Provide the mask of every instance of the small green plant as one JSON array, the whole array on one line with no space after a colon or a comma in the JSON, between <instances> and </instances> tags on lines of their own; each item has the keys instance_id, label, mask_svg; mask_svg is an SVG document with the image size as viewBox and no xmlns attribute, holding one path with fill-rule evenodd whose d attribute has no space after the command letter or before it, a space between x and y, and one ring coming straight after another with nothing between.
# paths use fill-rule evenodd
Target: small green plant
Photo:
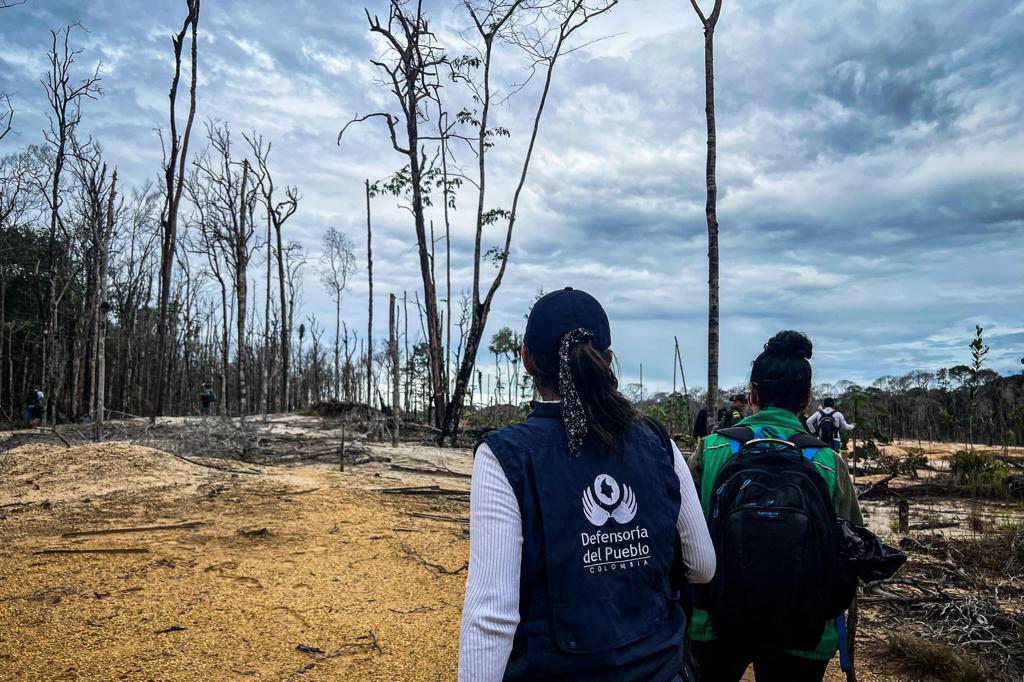
<instances>
[{"instance_id":1,"label":"small green plant","mask_svg":"<svg viewBox=\"0 0 1024 682\"><path fill-rule=\"evenodd\" d=\"M857 445L855 449L855 455L857 459L862 461L871 460L877 460L880 454L880 450L879 449L873 440L869 440Z\"/></svg>"}]
</instances>

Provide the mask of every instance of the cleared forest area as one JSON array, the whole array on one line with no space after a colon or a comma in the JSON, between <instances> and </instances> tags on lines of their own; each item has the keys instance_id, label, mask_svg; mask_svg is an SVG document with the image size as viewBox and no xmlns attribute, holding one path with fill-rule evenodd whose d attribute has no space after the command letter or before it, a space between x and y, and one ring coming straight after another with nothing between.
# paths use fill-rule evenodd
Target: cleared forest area
<instances>
[{"instance_id":1,"label":"cleared forest area","mask_svg":"<svg viewBox=\"0 0 1024 682\"><path fill-rule=\"evenodd\" d=\"M331 418L275 414L256 430L262 451L227 457L189 451L203 424L179 419L107 423L132 439L94 444L67 427L52 433L7 432L3 441L0 522L6 545L0 550L0 626L8 635L0 646L1 667L15 678L78 679L284 679L449 680L455 676L459 624L468 556L468 486L472 460L470 450L440 449L411 440L393 448L349 424L344 470L339 471L340 434ZM1003 679L1024 667L1018 636L1024 623L1024 566L1019 555L1024 529L1024 506L1007 500L973 501L957 497L947 466L955 445L933 444L924 448L925 466L900 476L862 471L858 479L869 527L910 554L908 566L892 580L866 587L859 600L858 675L865 680L946 679ZM888 457L905 457L917 446L904 442L884 448ZM900 500L910 500L905 531L899 525ZM1005 456L1018 467L1024 465L1024 451L1016 449ZM305 452L323 451L321 456L295 457L297 442ZM846 679L836 666L827 679Z\"/></svg>"}]
</instances>

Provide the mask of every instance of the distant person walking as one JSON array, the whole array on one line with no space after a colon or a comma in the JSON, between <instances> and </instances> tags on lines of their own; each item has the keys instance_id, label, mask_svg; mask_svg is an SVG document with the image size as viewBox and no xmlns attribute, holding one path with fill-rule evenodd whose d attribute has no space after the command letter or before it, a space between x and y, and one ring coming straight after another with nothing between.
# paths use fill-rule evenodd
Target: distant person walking
<instances>
[{"instance_id":1,"label":"distant person walking","mask_svg":"<svg viewBox=\"0 0 1024 682\"><path fill-rule=\"evenodd\" d=\"M217 398L212 388L209 384L204 382L201 386L200 392L201 412L204 416L209 415L212 403L216 402Z\"/></svg>"},{"instance_id":2,"label":"distant person walking","mask_svg":"<svg viewBox=\"0 0 1024 682\"><path fill-rule=\"evenodd\" d=\"M708 435L707 410L706 406L701 408L697 415L692 428L692 436L696 439L704 438Z\"/></svg>"},{"instance_id":3,"label":"distant person walking","mask_svg":"<svg viewBox=\"0 0 1024 682\"><path fill-rule=\"evenodd\" d=\"M37 426L41 423L45 409L45 395L41 387L37 385L32 388L26 397L25 403L26 413L26 421L33 426Z\"/></svg>"},{"instance_id":4,"label":"distant person walking","mask_svg":"<svg viewBox=\"0 0 1024 682\"><path fill-rule=\"evenodd\" d=\"M730 405L724 410L724 414L720 413L720 418L716 428L728 428L734 425L750 414L748 403L748 397L743 394L736 394L730 397Z\"/></svg>"},{"instance_id":5,"label":"distant person walking","mask_svg":"<svg viewBox=\"0 0 1024 682\"><path fill-rule=\"evenodd\" d=\"M853 597L853 586L839 551L836 515L862 526L863 519L846 462L824 443L805 432L797 416L810 402L812 343L802 332L783 331L771 338L753 364L748 387L753 414L732 427L709 435L698 447L689 463L716 550L718 571L710 586L699 586L698 602L689 626L700 682L738 682L752 663L757 682L821 682L830 659L840 648L845 630L841 616Z\"/></svg>"},{"instance_id":6,"label":"distant person walking","mask_svg":"<svg viewBox=\"0 0 1024 682\"><path fill-rule=\"evenodd\" d=\"M823 405L807 419L806 425L807 431L824 442L829 443L834 451L839 452L842 446L840 434L844 431L850 431L854 429L856 424L847 423L843 414L835 409L835 399L827 396L823 401Z\"/></svg>"},{"instance_id":7,"label":"distant person walking","mask_svg":"<svg viewBox=\"0 0 1024 682\"><path fill-rule=\"evenodd\" d=\"M569 289L549 293L534 304L526 326L522 359L541 396L526 420L490 433L476 449L470 499L470 557L459 648L459 682L497 682L501 680L556 680L563 682L679 681L686 675L686 613L679 594L687 582L706 583L715 571L715 557L690 475L681 454L658 422L644 420L620 392L612 367L611 334L607 315L597 300L585 292Z\"/></svg>"}]
</instances>

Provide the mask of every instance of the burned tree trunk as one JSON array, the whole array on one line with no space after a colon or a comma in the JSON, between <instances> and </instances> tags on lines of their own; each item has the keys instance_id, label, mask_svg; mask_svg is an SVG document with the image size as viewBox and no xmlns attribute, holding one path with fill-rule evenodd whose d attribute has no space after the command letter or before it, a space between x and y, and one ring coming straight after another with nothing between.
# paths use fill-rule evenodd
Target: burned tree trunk
<instances>
[{"instance_id":1,"label":"burned tree trunk","mask_svg":"<svg viewBox=\"0 0 1024 682\"><path fill-rule=\"evenodd\" d=\"M157 388L150 412L150 422L154 423L157 416L162 414L169 370L170 338L168 317L172 283L171 278L177 240L177 220L180 201L185 181L185 167L196 107L197 67L197 31L201 0L186 0L188 12L181 29L172 39L174 51L175 69L169 94L170 110L169 116L170 128L169 151L164 169L165 187L165 204L161 223L162 231L158 307L158 325ZM176 113L177 93L181 70L181 54L185 36L191 29L191 80L189 94L189 111L184 133L179 140Z\"/></svg>"},{"instance_id":2,"label":"burned tree trunk","mask_svg":"<svg viewBox=\"0 0 1024 682\"><path fill-rule=\"evenodd\" d=\"M96 339L95 370L95 404L94 417L96 442L101 440L106 407L105 402L106 362L106 331L109 306L107 299L107 288L110 242L113 235L115 219L114 208L116 194L117 172L115 169L112 175L105 222L99 246L99 271L97 279L98 300L95 335Z\"/></svg>"},{"instance_id":3,"label":"burned tree trunk","mask_svg":"<svg viewBox=\"0 0 1024 682\"><path fill-rule=\"evenodd\" d=\"M365 180L366 204L367 238L368 305L367 341L366 364L366 398L367 416L369 419L373 396L372 385L373 369L372 365L373 351L373 287L372 234L369 179Z\"/></svg>"},{"instance_id":4,"label":"burned tree trunk","mask_svg":"<svg viewBox=\"0 0 1024 682\"><path fill-rule=\"evenodd\" d=\"M705 68L707 139L706 180L706 214L708 237L709 289L708 326L708 388L706 405L709 433L712 429L717 412L719 349L719 233L717 217L717 191L716 176L717 146L714 95L714 82L713 53L714 33L721 10L722 0L716 0L711 14L706 17L695 0L690 1L704 28L705 44Z\"/></svg>"},{"instance_id":5,"label":"burned tree trunk","mask_svg":"<svg viewBox=\"0 0 1024 682\"><path fill-rule=\"evenodd\" d=\"M247 305L247 269L249 257L248 233L252 230L247 231L246 221L249 210L248 193L249 165L247 161L243 161L238 223L238 232L234 239L235 257L235 285L237 305L237 363L239 396L238 400L240 420L244 423L248 409L247 354L246 333L245 329Z\"/></svg>"},{"instance_id":6,"label":"burned tree trunk","mask_svg":"<svg viewBox=\"0 0 1024 682\"><path fill-rule=\"evenodd\" d=\"M398 335L396 315L396 296L392 293L389 300L390 304L389 327L389 350L391 362L392 382L392 400L391 409L392 427L391 431L392 441L392 446L397 447L399 443L400 413L400 376Z\"/></svg>"}]
</instances>

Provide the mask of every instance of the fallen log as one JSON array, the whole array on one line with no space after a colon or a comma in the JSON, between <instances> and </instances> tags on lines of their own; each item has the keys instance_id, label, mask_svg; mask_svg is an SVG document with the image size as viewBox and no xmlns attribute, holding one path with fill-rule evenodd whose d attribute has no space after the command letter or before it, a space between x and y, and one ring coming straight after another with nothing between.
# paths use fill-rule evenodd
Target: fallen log
<instances>
[{"instance_id":1,"label":"fallen log","mask_svg":"<svg viewBox=\"0 0 1024 682\"><path fill-rule=\"evenodd\" d=\"M881 494L889 491L888 483L896 478L896 474L890 474L884 478L865 487L858 490L857 497L860 498L865 498L877 494Z\"/></svg>"},{"instance_id":2,"label":"fallen log","mask_svg":"<svg viewBox=\"0 0 1024 682\"><path fill-rule=\"evenodd\" d=\"M471 474L453 471L445 469L423 468L413 467L395 464L391 464L389 469L401 472L436 476L469 479L471 478Z\"/></svg>"},{"instance_id":3,"label":"fallen log","mask_svg":"<svg viewBox=\"0 0 1024 682\"><path fill-rule=\"evenodd\" d=\"M60 536L65 538L70 537L90 536L127 533L172 530L193 529L204 524L199 521L190 521L173 524L114 528L73 531L65 532Z\"/></svg>"},{"instance_id":4,"label":"fallen log","mask_svg":"<svg viewBox=\"0 0 1024 682\"><path fill-rule=\"evenodd\" d=\"M403 514L412 517L428 519L440 521L452 522L465 524L469 524L469 518L425 513L415 512L403 512Z\"/></svg>"},{"instance_id":5,"label":"fallen log","mask_svg":"<svg viewBox=\"0 0 1024 682\"><path fill-rule=\"evenodd\" d=\"M880 595L878 596L869 596L859 597L858 601L863 604L880 603L907 604L924 603L938 603L951 601L950 597L943 595L920 595L914 596L910 595L906 596L902 595Z\"/></svg>"},{"instance_id":6,"label":"fallen log","mask_svg":"<svg viewBox=\"0 0 1024 682\"><path fill-rule=\"evenodd\" d=\"M925 522L909 525L909 530L932 530L959 527L960 524L956 522L948 522L936 521L934 522Z\"/></svg>"},{"instance_id":7,"label":"fallen log","mask_svg":"<svg viewBox=\"0 0 1024 682\"><path fill-rule=\"evenodd\" d=\"M55 554L140 554L149 552L148 548L129 547L125 548L50 548L31 552L36 555Z\"/></svg>"},{"instance_id":8,"label":"fallen log","mask_svg":"<svg viewBox=\"0 0 1024 682\"><path fill-rule=\"evenodd\" d=\"M377 489L377 492L389 495L406 495L437 496L464 497L468 498L469 494L468 490L445 489L435 485L433 486L420 486Z\"/></svg>"},{"instance_id":9,"label":"fallen log","mask_svg":"<svg viewBox=\"0 0 1024 682\"><path fill-rule=\"evenodd\" d=\"M400 545L406 554L422 565L431 568L444 575L455 575L467 569L468 569L468 562L464 562L461 566L455 569L449 569L442 565L431 562L425 559L399 537L399 541Z\"/></svg>"}]
</instances>

